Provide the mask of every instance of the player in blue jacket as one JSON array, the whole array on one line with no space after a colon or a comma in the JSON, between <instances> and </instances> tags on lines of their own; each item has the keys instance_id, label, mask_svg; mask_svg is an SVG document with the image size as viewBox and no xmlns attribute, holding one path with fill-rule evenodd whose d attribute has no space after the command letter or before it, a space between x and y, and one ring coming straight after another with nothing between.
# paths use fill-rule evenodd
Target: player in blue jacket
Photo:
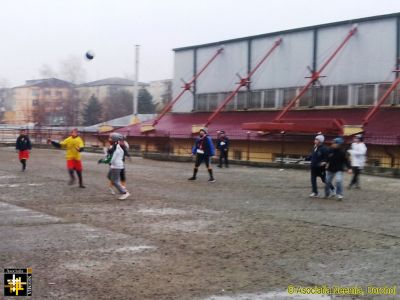
<instances>
[{"instance_id":1,"label":"player in blue jacket","mask_svg":"<svg viewBox=\"0 0 400 300\"><path fill-rule=\"evenodd\" d=\"M196 155L195 167L194 168L193 176L187 180L196 180L196 176L200 165L204 161L209 173L209 182L215 182L215 178L213 176L213 171L210 164L211 162L211 157L215 155L215 149L211 137L209 136L206 128L202 128L199 133L199 137L196 140L194 145L192 149L192 155Z\"/></svg>"}]
</instances>

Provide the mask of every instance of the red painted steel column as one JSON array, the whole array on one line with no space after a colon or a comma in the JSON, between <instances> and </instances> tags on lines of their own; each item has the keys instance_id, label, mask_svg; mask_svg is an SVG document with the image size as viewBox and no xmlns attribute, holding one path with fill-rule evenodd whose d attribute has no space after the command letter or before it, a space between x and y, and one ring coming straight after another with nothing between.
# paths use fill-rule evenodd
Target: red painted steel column
<instances>
[{"instance_id":1,"label":"red painted steel column","mask_svg":"<svg viewBox=\"0 0 400 300\"><path fill-rule=\"evenodd\" d=\"M388 89L381 97L375 105L368 111L366 116L364 117L362 126L364 126L368 124L368 123L378 111L381 106L390 95L391 93L397 86L400 82L400 77L396 79Z\"/></svg>"},{"instance_id":2,"label":"red painted steel column","mask_svg":"<svg viewBox=\"0 0 400 300\"><path fill-rule=\"evenodd\" d=\"M243 78L241 78L236 89L227 96L223 102L213 113L207 120L207 121L204 126L207 127L213 120L221 111L231 100L239 91L242 87L247 85L250 81L251 78L258 69L266 60L272 53L281 43L282 42L282 38L278 38L274 43L274 44L264 56L253 69L248 73L247 77Z\"/></svg>"},{"instance_id":3,"label":"red painted steel column","mask_svg":"<svg viewBox=\"0 0 400 300\"><path fill-rule=\"evenodd\" d=\"M221 46L211 58L201 69L198 73L194 75L192 79L187 83L184 84L183 89L174 99L169 102L159 115L153 122L152 124L153 126L157 125L160 120L162 119L165 114L169 112L169 111L173 106L181 97L185 92L191 89L192 85L195 81L207 68L216 58L218 55L222 53L223 49Z\"/></svg>"},{"instance_id":4,"label":"red painted steel column","mask_svg":"<svg viewBox=\"0 0 400 300\"><path fill-rule=\"evenodd\" d=\"M358 27L354 26L349 32L345 38L342 42L318 71L314 71L311 76L310 80L302 89L299 94L292 99L286 106L280 114L276 117L274 121L278 121L282 119L282 118L296 103L306 92L311 85L320 78L322 72L334 58L349 40L356 32Z\"/></svg>"}]
</instances>

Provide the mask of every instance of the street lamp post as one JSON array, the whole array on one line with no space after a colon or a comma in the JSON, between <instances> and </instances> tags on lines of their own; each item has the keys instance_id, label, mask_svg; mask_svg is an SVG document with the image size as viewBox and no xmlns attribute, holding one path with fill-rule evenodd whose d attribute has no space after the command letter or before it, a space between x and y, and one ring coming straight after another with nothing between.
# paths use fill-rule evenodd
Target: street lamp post
<instances>
[{"instance_id":1,"label":"street lamp post","mask_svg":"<svg viewBox=\"0 0 400 300\"><path fill-rule=\"evenodd\" d=\"M133 117L136 122L139 120L137 120L138 108L138 95L139 91L138 91L139 71L139 49L140 45L135 45L135 75L134 88L133 107L133 111L134 117Z\"/></svg>"}]
</instances>

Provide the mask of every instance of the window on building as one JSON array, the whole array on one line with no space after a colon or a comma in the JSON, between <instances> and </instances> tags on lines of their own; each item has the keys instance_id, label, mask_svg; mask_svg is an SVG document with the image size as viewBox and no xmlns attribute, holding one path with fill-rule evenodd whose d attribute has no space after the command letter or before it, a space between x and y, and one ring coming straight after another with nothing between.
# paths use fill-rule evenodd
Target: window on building
<instances>
[{"instance_id":1,"label":"window on building","mask_svg":"<svg viewBox=\"0 0 400 300\"><path fill-rule=\"evenodd\" d=\"M39 100L33 100L32 102L32 106L38 106L39 104Z\"/></svg>"},{"instance_id":2,"label":"window on building","mask_svg":"<svg viewBox=\"0 0 400 300\"><path fill-rule=\"evenodd\" d=\"M233 97L225 107L225 111L231 111L235 110L235 104L236 100L235 98L237 97ZM232 93L221 93L223 101Z\"/></svg>"},{"instance_id":3,"label":"window on building","mask_svg":"<svg viewBox=\"0 0 400 300\"><path fill-rule=\"evenodd\" d=\"M32 96L39 96L39 90L35 89L33 89L32 92Z\"/></svg>"},{"instance_id":4,"label":"window on building","mask_svg":"<svg viewBox=\"0 0 400 300\"><path fill-rule=\"evenodd\" d=\"M198 96L197 94L197 99L196 106L197 104L196 110L199 111L205 111L207 110L208 102L207 94L199 94Z\"/></svg>"},{"instance_id":5,"label":"window on building","mask_svg":"<svg viewBox=\"0 0 400 300\"><path fill-rule=\"evenodd\" d=\"M348 105L348 86L346 85L336 85L338 86L334 86L333 95L333 105L336 106Z\"/></svg>"},{"instance_id":6,"label":"window on building","mask_svg":"<svg viewBox=\"0 0 400 300\"><path fill-rule=\"evenodd\" d=\"M380 85L379 83L378 94L378 99L380 99L386 92L391 85L390 83L381 83ZM389 105L393 103L394 99L394 94L393 91L389 97L388 97L384 103L385 105Z\"/></svg>"},{"instance_id":7,"label":"window on building","mask_svg":"<svg viewBox=\"0 0 400 300\"><path fill-rule=\"evenodd\" d=\"M393 102L391 102L395 105L399 105L400 103L400 88L399 84L395 90L394 89L393 95L394 93L393 98Z\"/></svg>"},{"instance_id":8,"label":"window on building","mask_svg":"<svg viewBox=\"0 0 400 300\"><path fill-rule=\"evenodd\" d=\"M331 87L329 86L320 86L315 88L314 101L314 106L329 106L330 104L330 93Z\"/></svg>"},{"instance_id":9,"label":"window on building","mask_svg":"<svg viewBox=\"0 0 400 300\"><path fill-rule=\"evenodd\" d=\"M270 89L265 91L264 102L264 108L275 108L276 105L275 104L276 93L275 89Z\"/></svg>"},{"instance_id":10,"label":"window on building","mask_svg":"<svg viewBox=\"0 0 400 300\"><path fill-rule=\"evenodd\" d=\"M247 98L248 92L246 91L241 91L243 92L239 92L236 96L236 109L238 110L242 110L246 108L247 108Z\"/></svg>"},{"instance_id":11,"label":"window on building","mask_svg":"<svg viewBox=\"0 0 400 300\"><path fill-rule=\"evenodd\" d=\"M112 96L113 96L118 93L120 89L114 86L109 86L107 89L107 96L111 97Z\"/></svg>"},{"instance_id":12,"label":"window on building","mask_svg":"<svg viewBox=\"0 0 400 300\"><path fill-rule=\"evenodd\" d=\"M56 97L62 97L63 93L62 95L62 91L56 91L56 94L55 92Z\"/></svg>"},{"instance_id":13,"label":"window on building","mask_svg":"<svg viewBox=\"0 0 400 300\"><path fill-rule=\"evenodd\" d=\"M49 123L53 125L62 125L66 123L66 119L65 116L61 116L57 115L55 116L49 116L48 119L48 123Z\"/></svg>"},{"instance_id":14,"label":"window on building","mask_svg":"<svg viewBox=\"0 0 400 300\"><path fill-rule=\"evenodd\" d=\"M213 94L208 94L208 109L206 110L213 111L217 108L217 107L219 103L219 94L215 93Z\"/></svg>"},{"instance_id":15,"label":"window on building","mask_svg":"<svg viewBox=\"0 0 400 300\"><path fill-rule=\"evenodd\" d=\"M262 104L264 96L264 91L254 91L249 95L248 108L251 109L258 109L262 108Z\"/></svg>"},{"instance_id":16,"label":"window on building","mask_svg":"<svg viewBox=\"0 0 400 300\"><path fill-rule=\"evenodd\" d=\"M45 90L44 92L44 96L51 96L51 91L49 90Z\"/></svg>"},{"instance_id":17,"label":"window on building","mask_svg":"<svg viewBox=\"0 0 400 300\"><path fill-rule=\"evenodd\" d=\"M371 84L366 84L364 85L358 86L358 98L356 103L359 105L373 105L375 101L375 85Z\"/></svg>"},{"instance_id":18,"label":"window on building","mask_svg":"<svg viewBox=\"0 0 400 300\"><path fill-rule=\"evenodd\" d=\"M283 91L283 99L282 106L286 106L296 95L297 88L285 88Z\"/></svg>"},{"instance_id":19,"label":"window on building","mask_svg":"<svg viewBox=\"0 0 400 300\"><path fill-rule=\"evenodd\" d=\"M313 101L315 90L319 87L312 87L308 89L304 94L298 101L298 106L303 107L307 107L314 106L313 103L315 101Z\"/></svg>"}]
</instances>

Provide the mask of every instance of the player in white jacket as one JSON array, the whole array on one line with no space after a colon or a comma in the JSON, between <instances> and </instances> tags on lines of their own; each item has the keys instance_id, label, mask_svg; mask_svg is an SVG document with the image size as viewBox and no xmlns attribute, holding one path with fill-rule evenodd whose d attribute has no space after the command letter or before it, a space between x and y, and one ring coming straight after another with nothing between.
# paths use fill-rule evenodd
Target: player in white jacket
<instances>
[{"instance_id":1,"label":"player in white jacket","mask_svg":"<svg viewBox=\"0 0 400 300\"><path fill-rule=\"evenodd\" d=\"M356 135L351 146L351 149L347 151L350 153L351 163L351 165L352 169L348 171L353 174L353 176L350 184L348 188L350 189L354 186L355 188L360 189L359 177L362 169L364 168L366 160L367 148L365 144L363 143L363 139L362 135Z\"/></svg>"},{"instance_id":2,"label":"player in white jacket","mask_svg":"<svg viewBox=\"0 0 400 300\"><path fill-rule=\"evenodd\" d=\"M117 133L112 133L109 140L112 146L109 148L107 158L99 160L99 163L108 163L110 166L110 168L107 176L110 181L114 187L118 190L121 195L118 199L123 200L127 198L130 194L125 187L121 185L120 175L122 170L124 169L124 157L125 153L121 146L120 146L119 142L123 140L123 136Z\"/></svg>"}]
</instances>

